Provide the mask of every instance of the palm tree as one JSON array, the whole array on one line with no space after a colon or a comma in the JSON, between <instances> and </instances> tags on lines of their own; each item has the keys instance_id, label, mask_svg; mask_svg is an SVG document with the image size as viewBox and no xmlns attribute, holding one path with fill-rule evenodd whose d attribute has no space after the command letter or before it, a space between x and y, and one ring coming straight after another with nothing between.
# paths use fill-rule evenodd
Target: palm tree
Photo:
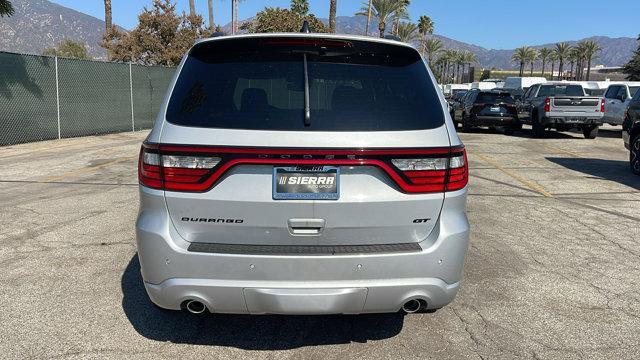
<instances>
[{"instance_id":1,"label":"palm tree","mask_svg":"<svg viewBox=\"0 0 640 360\"><path fill-rule=\"evenodd\" d=\"M234 33L237 33L239 29L239 1L241 0L234 0L235 13L235 17L234 24L235 24Z\"/></svg>"},{"instance_id":2,"label":"palm tree","mask_svg":"<svg viewBox=\"0 0 640 360\"><path fill-rule=\"evenodd\" d=\"M111 30L112 26L112 7L111 0L104 0L105 14L105 18L106 32L110 32L108 31Z\"/></svg>"},{"instance_id":3,"label":"palm tree","mask_svg":"<svg viewBox=\"0 0 640 360\"><path fill-rule=\"evenodd\" d=\"M441 82L446 83L452 78L450 72L452 63L453 63L456 56L456 50L447 49L440 52L440 57L438 58L437 63L441 64Z\"/></svg>"},{"instance_id":4,"label":"palm tree","mask_svg":"<svg viewBox=\"0 0 640 360\"><path fill-rule=\"evenodd\" d=\"M534 48L529 48L526 59L529 62L530 66L530 76L533 76L535 62L538 60L539 55L538 51Z\"/></svg>"},{"instance_id":5,"label":"palm tree","mask_svg":"<svg viewBox=\"0 0 640 360\"><path fill-rule=\"evenodd\" d=\"M189 13L191 17L195 16L195 0L189 0Z\"/></svg>"},{"instance_id":6,"label":"palm tree","mask_svg":"<svg viewBox=\"0 0 640 360\"><path fill-rule=\"evenodd\" d=\"M396 0L402 3L402 6L395 12L394 17L394 23L392 29L392 34L398 36L398 30L401 20L410 20L408 13L407 8L410 3L410 0Z\"/></svg>"},{"instance_id":7,"label":"palm tree","mask_svg":"<svg viewBox=\"0 0 640 360\"><path fill-rule=\"evenodd\" d=\"M557 43L554 50L559 64L558 72L559 70L558 80L561 80L563 75L564 65L564 61L569 57L570 53L572 47L568 44L563 42L564 43Z\"/></svg>"},{"instance_id":8,"label":"palm tree","mask_svg":"<svg viewBox=\"0 0 640 360\"><path fill-rule=\"evenodd\" d=\"M332 33L336 33L336 18L337 4L337 0L330 0L329 22L329 26Z\"/></svg>"},{"instance_id":9,"label":"palm tree","mask_svg":"<svg viewBox=\"0 0 640 360\"><path fill-rule=\"evenodd\" d=\"M419 38L419 30L418 25L408 22L401 22L398 26L397 31L397 35L400 39L402 41L407 43L411 43L415 41Z\"/></svg>"},{"instance_id":10,"label":"palm tree","mask_svg":"<svg viewBox=\"0 0 640 360\"><path fill-rule=\"evenodd\" d=\"M464 61L465 61L463 52L461 51L456 51L453 60L455 62L456 66L456 83L458 83L462 82L462 73L460 73L460 67L463 67L464 70Z\"/></svg>"},{"instance_id":11,"label":"palm tree","mask_svg":"<svg viewBox=\"0 0 640 360\"><path fill-rule=\"evenodd\" d=\"M551 55L549 57L551 61L551 78L553 81L553 76L555 65L555 63L558 59L556 54L555 51L552 51Z\"/></svg>"},{"instance_id":12,"label":"palm tree","mask_svg":"<svg viewBox=\"0 0 640 360\"><path fill-rule=\"evenodd\" d=\"M432 34L434 29L434 24L432 20L427 16L424 15L419 18L418 22L418 26L419 32L422 36L422 41L421 39L423 53L425 53L425 46L426 38L428 34Z\"/></svg>"},{"instance_id":13,"label":"palm tree","mask_svg":"<svg viewBox=\"0 0 640 360\"><path fill-rule=\"evenodd\" d=\"M580 64L582 53L581 55L582 49L579 47L573 47L569 53L570 71L570 77L569 75L570 80L574 80L574 74L576 81L578 78L578 68ZM574 69L575 67L575 71L574 73Z\"/></svg>"},{"instance_id":14,"label":"palm tree","mask_svg":"<svg viewBox=\"0 0 640 360\"><path fill-rule=\"evenodd\" d=\"M589 81L590 79L590 75L591 65L592 61L597 54L597 53L601 51L602 49L599 44L592 40L588 40L583 42L584 53L584 57L587 61L587 75L586 80Z\"/></svg>"},{"instance_id":15,"label":"palm tree","mask_svg":"<svg viewBox=\"0 0 640 360\"><path fill-rule=\"evenodd\" d=\"M398 10L404 6L404 0L372 0L372 6L373 16L378 20L378 24L379 36L383 39L386 28L387 23L394 15ZM362 15L367 16L368 12L368 5L366 5L355 15Z\"/></svg>"},{"instance_id":16,"label":"palm tree","mask_svg":"<svg viewBox=\"0 0 640 360\"><path fill-rule=\"evenodd\" d=\"M581 80L584 79L585 54L585 49L584 42L579 42L575 48L575 52L577 57L576 70L576 76L577 80Z\"/></svg>"},{"instance_id":17,"label":"palm tree","mask_svg":"<svg viewBox=\"0 0 640 360\"><path fill-rule=\"evenodd\" d=\"M442 50L443 46L441 41L437 39L426 39L423 43L423 48L428 60L429 64L431 64L436 54L437 54Z\"/></svg>"},{"instance_id":18,"label":"palm tree","mask_svg":"<svg viewBox=\"0 0 640 360\"><path fill-rule=\"evenodd\" d=\"M470 75L470 70L471 64L479 62L477 57L476 54L466 50L462 52L461 57L461 58L463 62L463 74L465 73L464 69L464 65L466 65L467 69L466 73ZM470 77L467 82L471 82L471 81Z\"/></svg>"},{"instance_id":19,"label":"palm tree","mask_svg":"<svg viewBox=\"0 0 640 360\"><path fill-rule=\"evenodd\" d=\"M209 25L210 31L213 32L215 31L214 14L214 9L213 0L208 0L208 9Z\"/></svg>"},{"instance_id":20,"label":"palm tree","mask_svg":"<svg viewBox=\"0 0 640 360\"><path fill-rule=\"evenodd\" d=\"M542 62L542 76L544 77L546 66L547 60L549 60L552 53L552 50L548 48L543 48L539 50L539 57Z\"/></svg>"},{"instance_id":21,"label":"palm tree","mask_svg":"<svg viewBox=\"0 0 640 360\"><path fill-rule=\"evenodd\" d=\"M9 1L10 0L0 0L0 17L9 16L13 15L14 13L14 9L12 5Z\"/></svg>"},{"instance_id":22,"label":"palm tree","mask_svg":"<svg viewBox=\"0 0 640 360\"><path fill-rule=\"evenodd\" d=\"M528 60L529 55L531 47L525 46L524 47L516 48L513 54L512 55L511 61L514 62L518 62L519 64L519 76L523 78L524 70L525 66Z\"/></svg>"},{"instance_id":23,"label":"palm tree","mask_svg":"<svg viewBox=\"0 0 640 360\"><path fill-rule=\"evenodd\" d=\"M372 0L370 0L368 1L367 10L367 20L365 34L367 37L369 34L371 21L372 9Z\"/></svg>"}]
</instances>

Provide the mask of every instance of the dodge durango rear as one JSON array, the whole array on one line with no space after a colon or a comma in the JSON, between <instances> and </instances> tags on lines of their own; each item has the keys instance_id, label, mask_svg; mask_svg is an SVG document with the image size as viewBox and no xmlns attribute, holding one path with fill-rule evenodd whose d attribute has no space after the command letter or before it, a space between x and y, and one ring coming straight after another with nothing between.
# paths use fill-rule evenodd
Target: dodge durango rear
<instances>
[{"instance_id":1,"label":"dodge durango rear","mask_svg":"<svg viewBox=\"0 0 640 360\"><path fill-rule=\"evenodd\" d=\"M151 300L159 307L196 313L279 314L355 314L438 309L452 301L460 285L470 229L465 213L468 176L467 152L456 133L443 98L426 63L414 48L392 40L320 34L270 34L231 36L207 39L194 45L181 64L153 129L141 148L139 160L140 210L136 225L139 256L145 288Z\"/></svg>"}]
</instances>

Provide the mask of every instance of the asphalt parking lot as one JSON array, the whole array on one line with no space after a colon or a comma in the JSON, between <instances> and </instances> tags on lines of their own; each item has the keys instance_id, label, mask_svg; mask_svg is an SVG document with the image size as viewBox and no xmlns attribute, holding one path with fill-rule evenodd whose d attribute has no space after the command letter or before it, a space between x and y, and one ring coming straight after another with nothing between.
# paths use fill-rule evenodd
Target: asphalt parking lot
<instances>
[{"instance_id":1,"label":"asphalt parking lot","mask_svg":"<svg viewBox=\"0 0 640 360\"><path fill-rule=\"evenodd\" d=\"M597 140L586 140L578 133L557 133L546 139L531 139L527 133L509 137L487 129L461 135L469 153L471 175L468 211L472 232L462 288L454 303L434 313L405 316L399 314L307 317L205 315L160 311L151 305L142 286L134 239L134 222L138 205L136 168L137 154L145 132L118 134L0 147L0 358L8 358L295 358L316 359L339 358L540 358L640 358L640 178L631 175L619 130L605 128Z\"/></svg>"}]
</instances>

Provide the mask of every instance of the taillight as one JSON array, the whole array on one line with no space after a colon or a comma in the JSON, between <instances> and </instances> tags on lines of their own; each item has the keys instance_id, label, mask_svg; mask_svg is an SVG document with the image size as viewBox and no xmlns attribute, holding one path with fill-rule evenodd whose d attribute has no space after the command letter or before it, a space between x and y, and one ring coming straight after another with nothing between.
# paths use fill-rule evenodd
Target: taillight
<instances>
[{"instance_id":1,"label":"taillight","mask_svg":"<svg viewBox=\"0 0 640 360\"><path fill-rule=\"evenodd\" d=\"M466 159L466 151L462 148L454 148L449 156L434 158L406 159L391 159L392 164L406 176L414 187L411 192L436 192L460 190L466 186L468 182L468 167Z\"/></svg>"},{"instance_id":2,"label":"taillight","mask_svg":"<svg viewBox=\"0 0 640 360\"><path fill-rule=\"evenodd\" d=\"M603 98L601 99L600 108L600 112L605 113L605 99Z\"/></svg>"},{"instance_id":3,"label":"taillight","mask_svg":"<svg viewBox=\"0 0 640 360\"><path fill-rule=\"evenodd\" d=\"M144 185L151 188L181 191L199 191L203 190L202 183L210 172L221 160L219 157L186 155L164 154L159 153L157 146L153 146L143 145L141 152L139 163L139 181Z\"/></svg>"},{"instance_id":4,"label":"taillight","mask_svg":"<svg viewBox=\"0 0 640 360\"><path fill-rule=\"evenodd\" d=\"M550 112L551 106L551 102L550 98L547 98L545 99L544 112Z\"/></svg>"},{"instance_id":5,"label":"taillight","mask_svg":"<svg viewBox=\"0 0 640 360\"><path fill-rule=\"evenodd\" d=\"M290 149L194 146L144 144L140 153L139 166L139 180L142 185L152 188L172 191L195 192L204 192L214 187L217 181L231 168L238 165L311 166L376 166L385 172L398 186L404 193L424 193L460 190L466 186L468 181L468 166L464 147L443 148L409 149Z\"/></svg>"}]
</instances>

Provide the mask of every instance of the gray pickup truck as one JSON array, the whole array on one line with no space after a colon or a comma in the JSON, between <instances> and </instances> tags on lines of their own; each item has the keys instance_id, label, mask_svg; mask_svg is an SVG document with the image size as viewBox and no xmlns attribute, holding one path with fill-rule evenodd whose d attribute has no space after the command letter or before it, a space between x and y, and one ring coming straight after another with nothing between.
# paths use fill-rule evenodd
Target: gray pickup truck
<instances>
[{"instance_id":1,"label":"gray pickup truck","mask_svg":"<svg viewBox=\"0 0 640 360\"><path fill-rule=\"evenodd\" d=\"M532 125L534 137L544 137L546 128L554 128L559 131L566 131L576 127L582 130L585 138L592 139L597 138L598 130L603 123L604 107L604 99L597 96L588 96L581 84L555 82L553 83L538 84L529 88L518 105L518 116L521 121Z\"/></svg>"}]
</instances>

